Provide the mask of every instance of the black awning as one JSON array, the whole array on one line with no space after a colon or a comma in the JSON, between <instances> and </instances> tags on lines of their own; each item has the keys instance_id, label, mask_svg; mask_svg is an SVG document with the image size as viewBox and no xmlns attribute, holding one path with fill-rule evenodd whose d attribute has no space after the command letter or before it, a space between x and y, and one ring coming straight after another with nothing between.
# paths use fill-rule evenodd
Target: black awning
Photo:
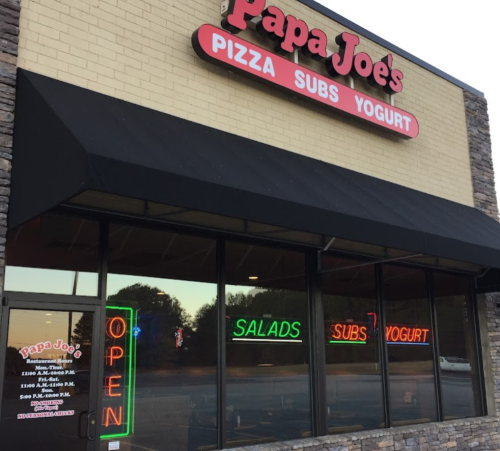
<instances>
[{"instance_id":1,"label":"black awning","mask_svg":"<svg viewBox=\"0 0 500 451\"><path fill-rule=\"evenodd\" d=\"M93 190L299 230L488 266L500 267L500 224L475 209L254 141L25 71L20 71L18 81L11 204L9 214L9 229L16 226L86 190Z\"/></svg>"}]
</instances>

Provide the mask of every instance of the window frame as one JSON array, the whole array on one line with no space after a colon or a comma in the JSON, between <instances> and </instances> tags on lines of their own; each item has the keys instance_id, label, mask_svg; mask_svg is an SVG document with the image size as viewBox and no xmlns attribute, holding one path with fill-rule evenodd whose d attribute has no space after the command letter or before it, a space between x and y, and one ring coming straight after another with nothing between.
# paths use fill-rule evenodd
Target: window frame
<instances>
[{"instance_id":1,"label":"window frame","mask_svg":"<svg viewBox=\"0 0 500 451\"><path fill-rule=\"evenodd\" d=\"M227 431L225 423L226 389L226 326L225 319L226 259L225 255L226 241L238 242L275 247L303 252L306 257L306 283L308 296L310 372L310 379L312 423L312 437L327 435L326 368L324 348L323 315L321 284L321 256L328 255L357 259L374 265L377 302L381 328L386 329L385 303L382 291L382 266L385 262L393 265L424 269L426 274L426 289L431 310L431 325L434 338L434 375L439 423L443 421L441 376L439 361L439 345L433 279L433 274L437 272L460 275L469 279L474 331L477 366L479 374L480 410L478 417L486 415L486 403L485 380L476 290L472 274L458 270L445 270L393 259L384 260L348 252L323 250L306 245L221 231L215 231L196 226L170 224L145 218L140 218L88 209L75 210L62 208L55 211L88 219L99 220L98 266L98 293L96 298L88 298L88 303L99 303L105 309L107 295L109 222L126 224L130 226L179 232L185 235L200 236L216 240L217 304L218 325L217 350L218 359L217 368L217 439L218 449L225 449ZM382 385L384 406L385 428L390 428L392 424L390 416L390 392L388 368L388 355L385 334L379 334L379 350L382 367ZM101 340L98 351L101 356L104 352L104 340ZM104 364L99 367L99 381L104 376ZM105 329L105 315L101 316L101 330ZM99 390L98 406L102 406L102 394ZM71 302L72 295L59 295ZM100 436L99 426L96 436Z\"/></svg>"}]
</instances>

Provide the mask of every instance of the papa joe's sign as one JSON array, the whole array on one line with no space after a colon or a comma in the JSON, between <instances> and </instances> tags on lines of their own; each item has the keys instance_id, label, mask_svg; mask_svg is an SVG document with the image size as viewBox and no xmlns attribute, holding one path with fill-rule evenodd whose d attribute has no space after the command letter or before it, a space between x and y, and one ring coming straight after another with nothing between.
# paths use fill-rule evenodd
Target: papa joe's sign
<instances>
[{"instance_id":1,"label":"papa joe's sign","mask_svg":"<svg viewBox=\"0 0 500 451\"><path fill-rule=\"evenodd\" d=\"M230 0L227 17L221 23L225 31L206 23L193 33L192 44L197 54L203 59L223 66L229 69L292 92L382 127L396 133L405 138L413 138L418 135L419 127L416 118L411 114L335 81L331 78L348 75L354 78L364 78L373 86L378 86L390 95L403 91L403 72L393 67L393 58L390 54L375 63L366 52L356 52L356 48L360 41L358 36L345 32L336 37L335 41L338 46L338 51L329 55L327 51L328 39L325 33L318 29L310 29L304 21L283 13L280 9L274 6L266 7L266 0ZM274 41L275 54L233 35L247 28L247 22L257 17L261 17L256 27L258 33ZM329 77L313 71L280 56L290 54L299 48L303 54L316 60L323 61Z\"/></svg>"}]
</instances>

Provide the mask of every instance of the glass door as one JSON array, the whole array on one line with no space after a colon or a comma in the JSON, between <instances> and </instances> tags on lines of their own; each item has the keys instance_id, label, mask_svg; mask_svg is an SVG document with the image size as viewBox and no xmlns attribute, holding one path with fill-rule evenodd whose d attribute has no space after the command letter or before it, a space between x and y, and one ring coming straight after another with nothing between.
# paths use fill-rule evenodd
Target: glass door
<instances>
[{"instance_id":1,"label":"glass door","mask_svg":"<svg viewBox=\"0 0 500 451\"><path fill-rule=\"evenodd\" d=\"M40 302L12 301L2 308L0 332L0 440L2 448L36 451L50 449L56 451L90 451L95 449L96 429L96 413L98 340L100 319L100 306L74 303L74 298L71 304Z\"/></svg>"}]
</instances>

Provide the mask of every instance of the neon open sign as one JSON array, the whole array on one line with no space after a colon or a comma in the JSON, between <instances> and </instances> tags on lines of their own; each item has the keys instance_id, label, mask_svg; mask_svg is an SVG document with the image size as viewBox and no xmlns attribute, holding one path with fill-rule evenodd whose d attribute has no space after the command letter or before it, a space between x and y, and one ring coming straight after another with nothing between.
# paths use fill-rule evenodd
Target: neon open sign
<instances>
[{"instance_id":1,"label":"neon open sign","mask_svg":"<svg viewBox=\"0 0 500 451\"><path fill-rule=\"evenodd\" d=\"M135 385L135 343L134 334L136 317L132 308L124 307L106 306L107 319L105 331L106 337L103 406L102 417L102 426L103 434L100 439L107 439L127 436L133 432Z\"/></svg>"},{"instance_id":2,"label":"neon open sign","mask_svg":"<svg viewBox=\"0 0 500 451\"><path fill-rule=\"evenodd\" d=\"M301 332L301 322L296 320L271 318L232 317L228 317L229 321L229 337L231 341L254 342L267 342L302 343Z\"/></svg>"}]
</instances>

